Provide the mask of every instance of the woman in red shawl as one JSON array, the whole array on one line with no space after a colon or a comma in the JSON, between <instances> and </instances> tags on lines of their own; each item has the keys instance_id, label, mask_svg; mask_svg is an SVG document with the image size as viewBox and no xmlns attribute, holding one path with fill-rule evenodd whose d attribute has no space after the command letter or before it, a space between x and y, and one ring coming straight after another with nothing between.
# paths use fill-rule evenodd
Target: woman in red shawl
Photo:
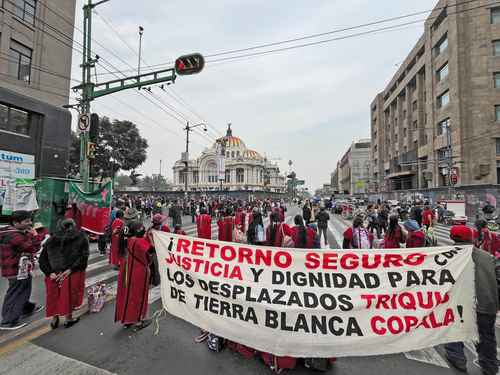
<instances>
[{"instance_id":1,"label":"woman in red shawl","mask_svg":"<svg viewBox=\"0 0 500 375\"><path fill-rule=\"evenodd\" d=\"M119 248L120 234L124 226L124 220L123 222L124 213L121 209L116 212L116 217L113 222L111 226L111 247L110 254L109 263L117 268L120 266L121 256L120 258Z\"/></svg>"},{"instance_id":2,"label":"woman in red shawl","mask_svg":"<svg viewBox=\"0 0 500 375\"><path fill-rule=\"evenodd\" d=\"M79 318L73 319L73 310L82 305L83 301L85 284L85 271L87 267L89 254L89 244L87 236L80 230L76 228L76 222L72 219L64 219L58 226L57 232L49 238L43 247L39 260L40 268L45 275L46 297L46 317L53 317L51 324L52 329L58 328L59 322L59 316L65 316L66 319L64 324L67 329L78 322Z\"/></svg>"},{"instance_id":3,"label":"woman in red shawl","mask_svg":"<svg viewBox=\"0 0 500 375\"><path fill-rule=\"evenodd\" d=\"M294 241L295 248L301 248L312 249L314 246L314 240L315 234L314 230L310 228L305 226L304 221L301 215L296 215L294 219L295 226L291 229L292 237Z\"/></svg>"},{"instance_id":4,"label":"woman in red shawl","mask_svg":"<svg viewBox=\"0 0 500 375\"><path fill-rule=\"evenodd\" d=\"M224 217L221 216L217 222L218 226L218 240L220 241L233 242L233 233L235 225L234 218L232 215L232 211L229 207L226 211L226 216Z\"/></svg>"},{"instance_id":5,"label":"woman in red shawl","mask_svg":"<svg viewBox=\"0 0 500 375\"><path fill-rule=\"evenodd\" d=\"M197 234L199 238L207 239L211 240L212 230L211 226L212 222L212 219L210 215L208 215L205 208L201 208L200 211L200 215L196 216Z\"/></svg>"},{"instance_id":6,"label":"woman in red shawl","mask_svg":"<svg viewBox=\"0 0 500 375\"><path fill-rule=\"evenodd\" d=\"M292 229L286 224L281 222L279 214L276 210L270 215L270 224L266 230L266 245L274 247L281 247L284 245L283 242L284 235L292 237Z\"/></svg>"},{"instance_id":7,"label":"woman in red shawl","mask_svg":"<svg viewBox=\"0 0 500 375\"><path fill-rule=\"evenodd\" d=\"M146 327L151 324L151 320L146 319L148 308L148 299L150 280L150 267L152 246L144 237L145 233L145 229L143 224L139 222L134 222L130 224L130 231L127 243L127 253L124 259L121 263L118 279L118 286L116 299L115 316L115 322L119 322L123 324L125 329L134 324L136 329L141 329Z\"/></svg>"}]
</instances>

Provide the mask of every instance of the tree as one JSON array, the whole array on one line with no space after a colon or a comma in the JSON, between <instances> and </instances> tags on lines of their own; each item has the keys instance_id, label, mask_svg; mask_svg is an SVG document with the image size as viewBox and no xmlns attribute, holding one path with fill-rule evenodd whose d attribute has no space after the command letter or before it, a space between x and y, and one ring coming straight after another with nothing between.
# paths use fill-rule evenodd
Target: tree
<instances>
[{"instance_id":1,"label":"tree","mask_svg":"<svg viewBox=\"0 0 500 375\"><path fill-rule=\"evenodd\" d=\"M165 177L157 174L153 174L152 176L145 176L139 184L140 188L145 189L143 190L158 191L165 191L170 189L171 185L169 181L167 181Z\"/></svg>"},{"instance_id":2,"label":"tree","mask_svg":"<svg viewBox=\"0 0 500 375\"><path fill-rule=\"evenodd\" d=\"M95 158L91 160L91 176L96 177L100 175L113 177L119 170L128 171L132 171L144 163L146 159L147 141L141 137L139 131L134 123L127 121L113 120L112 123L108 117L102 117L99 121L98 137ZM73 133L70 154L70 170L72 174L76 175L79 169L80 153L80 143L77 135Z\"/></svg>"},{"instance_id":3,"label":"tree","mask_svg":"<svg viewBox=\"0 0 500 375\"><path fill-rule=\"evenodd\" d=\"M115 186L119 188L122 188L127 187L132 185L132 181L129 176L128 176L124 174L119 174L115 179Z\"/></svg>"}]
</instances>

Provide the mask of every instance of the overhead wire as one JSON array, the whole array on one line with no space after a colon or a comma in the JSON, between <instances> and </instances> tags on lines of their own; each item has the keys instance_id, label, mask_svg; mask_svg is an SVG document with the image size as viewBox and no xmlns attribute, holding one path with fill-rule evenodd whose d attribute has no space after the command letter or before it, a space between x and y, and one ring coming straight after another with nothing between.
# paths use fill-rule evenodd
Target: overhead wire
<instances>
[{"instance_id":1,"label":"overhead wire","mask_svg":"<svg viewBox=\"0 0 500 375\"><path fill-rule=\"evenodd\" d=\"M323 36L355 30L390 22L398 21L402 19L415 17L421 15L445 9L451 7L457 7L477 2L482 0L464 0L464 1L448 5L411 13L389 18L382 19L357 25L333 30L284 40L270 43L266 43L244 48L235 49L213 53L205 54L205 58L215 57L253 50L305 40L316 38ZM255 54L248 54L233 56L232 58L238 58L283 51L296 48L301 48L318 44L306 43L293 48L289 47L285 49L278 49L259 52ZM458 11L449 14L456 14L493 5L491 3L472 8ZM162 66L171 66L175 63L172 61L156 64L148 66L151 68L156 68ZM414 22L421 22L438 18L439 16L434 17L428 17ZM339 40L336 38L319 41L320 44ZM207 60L207 63L221 61L225 61L230 58L223 59ZM367 34L363 33L351 34L351 37ZM404 23L395 26L403 26L413 23ZM373 30L377 31L385 29L385 28ZM125 68L123 71L127 71Z\"/></svg>"}]
</instances>

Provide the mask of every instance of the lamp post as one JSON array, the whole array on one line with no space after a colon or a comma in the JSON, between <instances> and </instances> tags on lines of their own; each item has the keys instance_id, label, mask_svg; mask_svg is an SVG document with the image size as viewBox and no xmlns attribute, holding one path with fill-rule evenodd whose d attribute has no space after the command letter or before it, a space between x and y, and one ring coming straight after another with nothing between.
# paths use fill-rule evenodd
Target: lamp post
<instances>
[{"instance_id":1,"label":"lamp post","mask_svg":"<svg viewBox=\"0 0 500 375\"><path fill-rule=\"evenodd\" d=\"M190 125L189 121L188 121L185 128L184 129L186 132L186 149L184 157L185 169L184 175L185 181L185 195L187 198L188 192L188 175L189 153L189 133L193 131L193 129L197 128L198 127L203 126L203 130L206 132L207 131L207 127L205 123L201 123L193 125Z\"/></svg>"}]
</instances>

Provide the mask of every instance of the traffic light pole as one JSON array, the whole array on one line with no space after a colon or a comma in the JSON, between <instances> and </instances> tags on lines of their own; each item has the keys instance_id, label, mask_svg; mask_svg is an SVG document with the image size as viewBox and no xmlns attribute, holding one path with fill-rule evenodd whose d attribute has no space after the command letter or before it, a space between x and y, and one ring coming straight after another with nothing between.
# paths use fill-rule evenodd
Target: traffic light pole
<instances>
[{"instance_id":1,"label":"traffic light pole","mask_svg":"<svg viewBox=\"0 0 500 375\"><path fill-rule=\"evenodd\" d=\"M204 126L204 131L207 131L206 124L202 123L201 123L194 125L190 125L188 120L184 129L186 132L186 144L185 159L186 157L185 163L184 180L185 178L184 184L185 182L185 189L184 189L186 197L187 197L188 193L188 177L189 155L189 133L194 130L193 129L198 127L200 126Z\"/></svg>"},{"instance_id":2,"label":"traffic light pole","mask_svg":"<svg viewBox=\"0 0 500 375\"><path fill-rule=\"evenodd\" d=\"M197 53L182 56L177 59L175 64L175 68L165 69L123 78L101 83L93 83L91 80L91 69L95 67L99 57L93 58L91 45L92 39L92 12L95 7L111 0L102 0L92 4L92 0L85 0L88 2L83 7L84 21L83 34L83 61L81 65L82 71L82 83L72 89L81 91L80 110L80 116L87 115L86 119L90 119L91 113L91 101L98 98L124 90L143 87L168 82L175 83L176 77L176 73L180 75L186 75L197 74L203 69L205 62L203 56ZM89 144L89 131L88 126L83 130L81 127L80 140L80 175L82 179L84 191L90 191ZM189 141L187 138L187 144L186 149L188 152L188 145ZM200 124L195 126L191 126L190 129L195 127L204 124Z\"/></svg>"}]
</instances>

